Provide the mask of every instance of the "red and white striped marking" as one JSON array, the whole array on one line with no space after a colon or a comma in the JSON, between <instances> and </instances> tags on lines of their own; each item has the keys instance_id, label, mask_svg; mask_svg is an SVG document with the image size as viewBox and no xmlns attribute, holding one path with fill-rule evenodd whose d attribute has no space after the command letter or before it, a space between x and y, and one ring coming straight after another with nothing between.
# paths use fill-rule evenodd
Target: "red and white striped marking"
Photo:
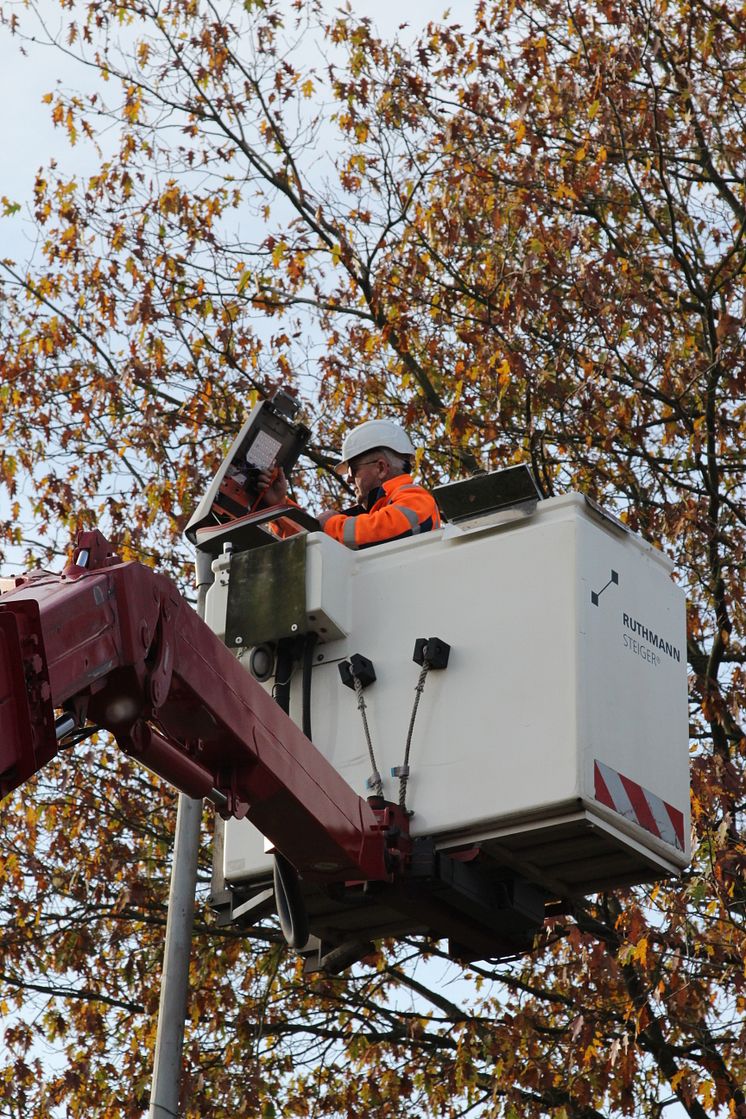
<instances>
[{"instance_id":1,"label":"red and white striped marking","mask_svg":"<svg viewBox=\"0 0 746 1119\"><path fill-rule=\"evenodd\" d=\"M594 760L594 778L595 796L598 801L635 823L670 845L684 852L684 818L683 813L637 783L619 773L603 763Z\"/></svg>"}]
</instances>

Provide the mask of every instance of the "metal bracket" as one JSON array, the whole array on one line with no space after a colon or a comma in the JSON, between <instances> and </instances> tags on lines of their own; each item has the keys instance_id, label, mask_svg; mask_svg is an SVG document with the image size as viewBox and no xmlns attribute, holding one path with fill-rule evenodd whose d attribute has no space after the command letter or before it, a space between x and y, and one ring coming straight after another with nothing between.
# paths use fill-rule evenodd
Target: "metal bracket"
<instances>
[{"instance_id":1,"label":"metal bracket","mask_svg":"<svg viewBox=\"0 0 746 1119\"><path fill-rule=\"evenodd\" d=\"M348 660L342 661L338 666L341 679L345 687L355 690L355 679L359 680L360 684L364 688L375 682L376 678L375 670L372 661L360 654L355 654Z\"/></svg>"},{"instance_id":2,"label":"metal bracket","mask_svg":"<svg viewBox=\"0 0 746 1119\"><path fill-rule=\"evenodd\" d=\"M415 643L413 661L421 666L427 661L430 669L443 669L447 667L451 648L449 644L436 637L429 638L418 638Z\"/></svg>"}]
</instances>

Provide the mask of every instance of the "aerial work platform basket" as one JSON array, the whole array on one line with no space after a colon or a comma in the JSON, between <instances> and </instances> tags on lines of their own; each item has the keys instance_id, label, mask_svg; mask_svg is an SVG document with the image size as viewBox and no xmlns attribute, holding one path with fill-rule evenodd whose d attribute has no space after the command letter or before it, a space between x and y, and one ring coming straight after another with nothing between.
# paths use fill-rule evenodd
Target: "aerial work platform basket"
<instances>
[{"instance_id":1,"label":"aerial work platform basket","mask_svg":"<svg viewBox=\"0 0 746 1119\"><path fill-rule=\"evenodd\" d=\"M363 797L371 792L371 744L386 800L399 800L403 776L413 838L431 839L436 849L471 858L471 852L540 889L547 898L570 898L679 873L690 858L687 686L684 595L672 579L672 565L664 555L577 493L545 500L516 501L512 507L468 511L436 532L359 551L348 550L318 531L215 558L206 619L269 690L277 686L278 649L287 641L306 642L288 685L291 718L310 723L312 741ZM246 899L263 891L272 872L262 836L247 821L228 821L216 878ZM445 668L433 667L424 680L413 655L417 642L450 647ZM349 688L339 670L356 655L373 666L366 688ZM388 932L387 916L381 913L360 919L371 935ZM346 899L342 924L355 929L354 906Z\"/></svg>"}]
</instances>

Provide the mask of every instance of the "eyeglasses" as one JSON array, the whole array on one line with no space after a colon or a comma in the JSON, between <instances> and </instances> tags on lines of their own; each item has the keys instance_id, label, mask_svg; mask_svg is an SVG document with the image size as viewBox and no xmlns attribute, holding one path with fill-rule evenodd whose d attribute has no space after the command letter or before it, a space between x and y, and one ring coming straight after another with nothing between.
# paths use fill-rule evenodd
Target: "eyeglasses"
<instances>
[{"instance_id":1,"label":"eyeglasses","mask_svg":"<svg viewBox=\"0 0 746 1119\"><path fill-rule=\"evenodd\" d=\"M364 460L353 465L352 463L348 464L349 477L353 479L356 477L359 471L363 466L379 462L380 458L373 458L375 459Z\"/></svg>"}]
</instances>

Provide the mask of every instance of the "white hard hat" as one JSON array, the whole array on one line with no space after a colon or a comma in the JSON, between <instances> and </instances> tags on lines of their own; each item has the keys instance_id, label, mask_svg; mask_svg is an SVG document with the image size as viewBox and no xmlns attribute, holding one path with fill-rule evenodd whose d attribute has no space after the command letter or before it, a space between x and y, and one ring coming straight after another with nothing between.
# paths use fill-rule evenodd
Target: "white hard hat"
<instances>
[{"instance_id":1,"label":"white hard hat","mask_svg":"<svg viewBox=\"0 0 746 1119\"><path fill-rule=\"evenodd\" d=\"M342 448L342 461L334 468L338 474L346 474L350 460L376 448L387 448L405 458L414 455L415 449L406 431L394 421L383 419L367 421L354 428L345 438Z\"/></svg>"}]
</instances>

